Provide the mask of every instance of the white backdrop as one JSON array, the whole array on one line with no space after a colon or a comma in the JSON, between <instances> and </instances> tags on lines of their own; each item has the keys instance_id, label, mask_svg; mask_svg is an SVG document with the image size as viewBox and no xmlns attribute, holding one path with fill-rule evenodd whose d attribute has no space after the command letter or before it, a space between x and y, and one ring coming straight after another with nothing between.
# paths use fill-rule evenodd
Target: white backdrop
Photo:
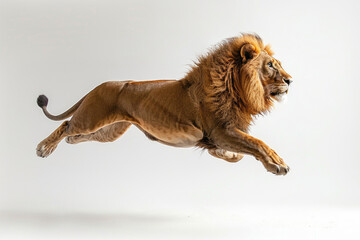
<instances>
[{"instance_id":1,"label":"white backdrop","mask_svg":"<svg viewBox=\"0 0 360 240\"><path fill-rule=\"evenodd\" d=\"M34 212L59 213L79 211L88 212L139 212L146 211L165 212L179 209L190 212L202 209L233 209L243 206L329 206L360 206L360 137L359 57L360 52L359 1L136 1L9 1L0 1L0 105L1 109L0 138L0 210L4 212ZM272 45L276 58L281 60L286 71L291 74L294 80L286 103L277 105L273 112L257 120L250 133L274 148L292 169L286 177L271 175L252 157L248 156L238 163L232 164L212 157L205 152L194 149L173 148L149 141L139 130L133 127L116 142L104 144L94 142L72 145L61 142L54 153L46 159L38 158L35 153L36 145L60 124L47 119L36 105L36 97L44 92L49 98L49 111L55 114L63 112L94 87L107 80L181 79L198 56L223 39L237 35L241 32L255 32Z\"/></svg>"}]
</instances>

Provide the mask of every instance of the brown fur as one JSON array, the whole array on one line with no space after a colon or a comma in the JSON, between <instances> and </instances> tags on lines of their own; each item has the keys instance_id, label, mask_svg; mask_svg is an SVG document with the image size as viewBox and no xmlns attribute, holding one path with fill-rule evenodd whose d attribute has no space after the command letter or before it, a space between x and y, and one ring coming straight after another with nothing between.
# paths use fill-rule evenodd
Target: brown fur
<instances>
[{"instance_id":1,"label":"brown fur","mask_svg":"<svg viewBox=\"0 0 360 240\"><path fill-rule=\"evenodd\" d=\"M38 144L37 154L42 157L50 155L64 137L68 143L77 143L87 141L98 141L102 142L113 141L122 135L131 124L135 125L151 139L171 146L182 147L196 146L207 149L211 155L232 162L239 161L244 154L253 155L256 159L260 160L268 171L280 175L284 175L288 172L289 168L275 152L261 141L247 134L248 128L255 116L269 111L274 101L287 94L290 76L282 68L280 62L272 57L273 53L269 45L265 46L262 41L257 35L246 34L226 40L207 54L199 58L198 62L182 80L166 80L135 82L130 81L120 82L107 82L97 87L71 108L63 114L56 117L47 112L47 100L42 96L39 105L48 117L55 120L61 120L73 114L71 120L65 122L47 138Z\"/></svg>"}]
</instances>

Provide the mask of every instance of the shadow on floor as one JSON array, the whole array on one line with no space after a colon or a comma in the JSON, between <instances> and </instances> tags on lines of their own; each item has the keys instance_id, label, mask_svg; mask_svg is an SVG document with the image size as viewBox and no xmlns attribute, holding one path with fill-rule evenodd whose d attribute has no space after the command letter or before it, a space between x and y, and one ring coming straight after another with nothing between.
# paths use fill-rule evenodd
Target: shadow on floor
<instances>
[{"instance_id":1,"label":"shadow on floor","mask_svg":"<svg viewBox=\"0 0 360 240\"><path fill-rule=\"evenodd\" d=\"M100 213L57 213L35 212L29 212L25 213L19 212L0 212L0 222L9 224L32 225L66 225L73 224L78 225L94 226L99 227L99 225L109 226L110 225L131 225L135 224L144 225L151 225L162 224L181 221L187 218L184 216L178 216L167 214L160 215L162 214L136 213L116 213L112 214Z\"/></svg>"}]
</instances>

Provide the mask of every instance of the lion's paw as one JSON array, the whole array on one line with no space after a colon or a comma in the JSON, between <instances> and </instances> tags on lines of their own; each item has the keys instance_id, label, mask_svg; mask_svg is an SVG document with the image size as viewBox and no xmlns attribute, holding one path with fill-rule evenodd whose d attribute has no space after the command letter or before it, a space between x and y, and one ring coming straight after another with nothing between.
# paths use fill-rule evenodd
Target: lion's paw
<instances>
[{"instance_id":1,"label":"lion's paw","mask_svg":"<svg viewBox=\"0 0 360 240\"><path fill-rule=\"evenodd\" d=\"M268 171L277 175L285 175L289 172L290 168L287 166L283 160L274 150L270 149L268 152L268 156L262 162L264 166L267 170Z\"/></svg>"},{"instance_id":2,"label":"lion's paw","mask_svg":"<svg viewBox=\"0 0 360 240\"><path fill-rule=\"evenodd\" d=\"M268 172L270 172L276 175L285 175L290 171L290 167L286 165L271 163L266 163L268 164L264 164L264 165Z\"/></svg>"},{"instance_id":3,"label":"lion's paw","mask_svg":"<svg viewBox=\"0 0 360 240\"><path fill-rule=\"evenodd\" d=\"M69 136L65 138L65 142L69 144L76 144L77 142L75 140L75 136Z\"/></svg>"},{"instance_id":4,"label":"lion's paw","mask_svg":"<svg viewBox=\"0 0 360 240\"><path fill-rule=\"evenodd\" d=\"M69 136L65 138L66 143L71 144L75 144L87 141L90 139L86 138L86 136L82 135L75 135L73 136Z\"/></svg>"},{"instance_id":5,"label":"lion's paw","mask_svg":"<svg viewBox=\"0 0 360 240\"><path fill-rule=\"evenodd\" d=\"M241 154L224 150L225 149L219 149L215 148L217 149L209 149L208 151L212 156L223 159L229 162L233 162L234 163L240 161L244 156Z\"/></svg>"},{"instance_id":6,"label":"lion's paw","mask_svg":"<svg viewBox=\"0 0 360 240\"><path fill-rule=\"evenodd\" d=\"M38 145L36 149L36 152L37 156L44 158L48 156L56 149L57 145L48 145L42 143L38 144Z\"/></svg>"}]
</instances>

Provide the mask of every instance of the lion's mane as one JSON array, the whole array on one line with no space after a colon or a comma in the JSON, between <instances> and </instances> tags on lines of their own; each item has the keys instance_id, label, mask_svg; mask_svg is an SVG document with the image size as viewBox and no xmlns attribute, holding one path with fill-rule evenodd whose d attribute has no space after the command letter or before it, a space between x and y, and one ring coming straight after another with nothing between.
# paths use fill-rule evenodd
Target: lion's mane
<instances>
[{"instance_id":1,"label":"lion's mane","mask_svg":"<svg viewBox=\"0 0 360 240\"><path fill-rule=\"evenodd\" d=\"M222 125L234 124L241 129L246 131L254 116L269 111L272 105L272 100L265 95L264 89L260 80L257 67L250 63L246 64L246 59L242 57L240 51L245 45L249 46L256 55L265 50L269 55L273 55L269 45L264 46L263 42L259 36L250 34L243 34L241 36L227 39L215 47L207 54L200 57L197 62L185 77L190 83L197 85L195 96L203 96L198 99L199 104L206 104L219 120Z\"/></svg>"}]
</instances>

